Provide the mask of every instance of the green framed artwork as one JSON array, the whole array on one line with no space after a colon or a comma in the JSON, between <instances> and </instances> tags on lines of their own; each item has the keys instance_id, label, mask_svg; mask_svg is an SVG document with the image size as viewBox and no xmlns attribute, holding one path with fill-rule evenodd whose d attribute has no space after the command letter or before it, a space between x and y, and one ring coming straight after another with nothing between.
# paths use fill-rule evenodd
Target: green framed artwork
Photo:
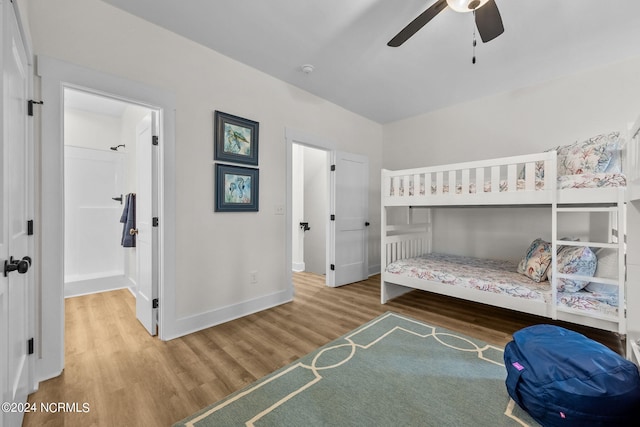
<instances>
[{"instance_id":1,"label":"green framed artwork","mask_svg":"<svg viewBox=\"0 0 640 427\"><path fill-rule=\"evenodd\" d=\"M254 165L258 165L258 143L259 123L254 121L229 114L219 111L214 111L214 159L217 160Z\"/></svg>"},{"instance_id":2,"label":"green framed artwork","mask_svg":"<svg viewBox=\"0 0 640 427\"><path fill-rule=\"evenodd\" d=\"M215 187L216 191L215 202L215 212L238 212L259 211L259 169L221 164L215 164Z\"/></svg>"}]
</instances>

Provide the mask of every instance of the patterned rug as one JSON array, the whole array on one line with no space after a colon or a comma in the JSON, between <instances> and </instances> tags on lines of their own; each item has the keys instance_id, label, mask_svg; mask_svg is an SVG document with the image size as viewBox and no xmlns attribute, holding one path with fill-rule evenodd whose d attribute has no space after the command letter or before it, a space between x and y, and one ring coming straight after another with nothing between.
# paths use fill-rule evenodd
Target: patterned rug
<instances>
[{"instance_id":1,"label":"patterned rug","mask_svg":"<svg viewBox=\"0 0 640 427\"><path fill-rule=\"evenodd\" d=\"M300 359L176 424L175 426L415 426L534 426L538 425L509 398L504 382L506 377L502 349L463 335L429 325L402 315L388 312Z\"/></svg>"}]
</instances>

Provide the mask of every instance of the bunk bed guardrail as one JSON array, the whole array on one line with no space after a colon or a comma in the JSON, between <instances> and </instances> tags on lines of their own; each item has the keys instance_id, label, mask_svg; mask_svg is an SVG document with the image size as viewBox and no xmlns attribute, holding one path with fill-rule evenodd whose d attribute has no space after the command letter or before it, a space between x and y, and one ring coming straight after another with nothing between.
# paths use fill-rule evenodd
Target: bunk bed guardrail
<instances>
[{"instance_id":1,"label":"bunk bed guardrail","mask_svg":"<svg viewBox=\"0 0 640 427\"><path fill-rule=\"evenodd\" d=\"M514 204L549 204L554 200L557 165L557 155L555 151L446 165L393 171L382 170L382 181L383 203L387 206L405 206L409 204L439 206L459 204L463 205Z\"/></svg>"}]
</instances>

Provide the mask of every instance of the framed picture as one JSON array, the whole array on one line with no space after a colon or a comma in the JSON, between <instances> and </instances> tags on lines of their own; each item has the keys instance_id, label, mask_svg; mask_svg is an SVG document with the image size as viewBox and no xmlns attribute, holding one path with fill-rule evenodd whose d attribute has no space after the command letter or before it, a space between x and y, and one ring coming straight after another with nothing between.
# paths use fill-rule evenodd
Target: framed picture
<instances>
[{"instance_id":1,"label":"framed picture","mask_svg":"<svg viewBox=\"0 0 640 427\"><path fill-rule=\"evenodd\" d=\"M214 159L224 161L254 165L258 165L258 139L259 123L254 121L235 116L219 111L215 111L214 116Z\"/></svg>"},{"instance_id":2,"label":"framed picture","mask_svg":"<svg viewBox=\"0 0 640 427\"><path fill-rule=\"evenodd\" d=\"M216 182L215 212L234 212L259 211L259 169L221 164L215 164L215 171Z\"/></svg>"}]
</instances>

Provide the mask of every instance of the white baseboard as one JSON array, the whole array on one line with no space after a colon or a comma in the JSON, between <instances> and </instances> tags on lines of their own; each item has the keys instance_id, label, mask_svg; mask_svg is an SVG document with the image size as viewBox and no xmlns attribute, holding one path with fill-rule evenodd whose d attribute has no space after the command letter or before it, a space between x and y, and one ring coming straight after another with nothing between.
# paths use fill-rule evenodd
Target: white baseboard
<instances>
[{"instance_id":1,"label":"white baseboard","mask_svg":"<svg viewBox=\"0 0 640 427\"><path fill-rule=\"evenodd\" d=\"M81 280L64 283L64 297L66 298L91 294L131 287L131 280L123 275L119 275L117 276L96 278L87 280Z\"/></svg>"},{"instance_id":2,"label":"white baseboard","mask_svg":"<svg viewBox=\"0 0 640 427\"><path fill-rule=\"evenodd\" d=\"M304 272L305 270L305 263L303 262L293 262L292 265L292 271L295 272Z\"/></svg>"},{"instance_id":3,"label":"white baseboard","mask_svg":"<svg viewBox=\"0 0 640 427\"><path fill-rule=\"evenodd\" d=\"M368 272L369 276L373 276L377 274L380 274L381 272L380 264L371 265L370 263L368 270L370 271Z\"/></svg>"},{"instance_id":4,"label":"white baseboard","mask_svg":"<svg viewBox=\"0 0 640 427\"><path fill-rule=\"evenodd\" d=\"M171 329L176 332L164 338L167 340L176 338L214 326L233 320L292 301L293 299L293 289L291 288L233 305L224 307L198 314L177 319L176 324Z\"/></svg>"}]
</instances>

